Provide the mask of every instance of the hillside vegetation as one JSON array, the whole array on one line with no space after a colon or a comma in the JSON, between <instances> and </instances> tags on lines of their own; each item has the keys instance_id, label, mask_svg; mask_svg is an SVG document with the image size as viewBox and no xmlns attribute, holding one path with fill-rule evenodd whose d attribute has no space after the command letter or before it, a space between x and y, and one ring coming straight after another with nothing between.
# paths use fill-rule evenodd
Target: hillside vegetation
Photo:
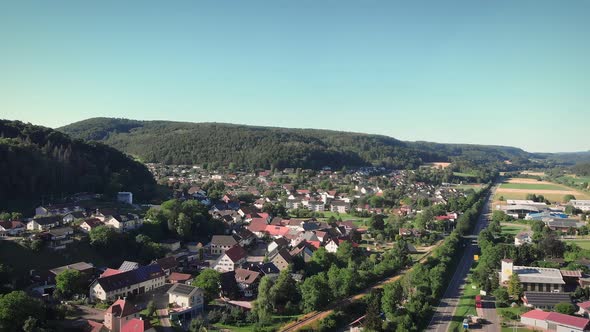
<instances>
[{"instance_id":1,"label":"hillside vegetation","mask_svg":"<svg viewBox=\"0 0 590 332\"><path fill-rule=\"evenodd\" d=\"M275 128L213 123L193 123L162 121L142 121L107 118L92 118L57 129L74 137L86 140L97 140L135 156L146 162L161 162L169 164L204 164L227 165L232 162L237 166L250 168L287 167L320 168L326 166L337 168L344 166L383 166L395 168L415 168L425 162L442 161L452 161L457 171L471 170L474 165L485 165L490 168L503 169L509 167L504 164L504 160L513 160L519 163L527 163L529 154L520 149L508 147L453 144L440 144L424 142L405 142L386 136L324 130Z\"/></svg>"},{"instance_id":2,"label":"hillside vegetation","mask_svg":"<svg viewBox=\"0 0 590 332\"><path fill-rule=\"evenodd\" d=\"M139 198L149 198L155 188L155 182L145 166L113 148L97 142L86 143L81 140L74 140L62 133L51 129L15 121L0 120L0 201L34 200L53 197L58 198L69 193L86 192L104 193L110 195L122 190L131 191Z\"/></svg>"}]
</instances>

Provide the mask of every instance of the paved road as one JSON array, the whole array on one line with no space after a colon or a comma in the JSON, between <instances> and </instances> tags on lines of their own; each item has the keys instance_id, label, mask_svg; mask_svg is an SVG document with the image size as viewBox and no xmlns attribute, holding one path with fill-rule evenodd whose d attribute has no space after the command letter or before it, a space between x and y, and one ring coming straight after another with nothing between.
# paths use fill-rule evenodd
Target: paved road
<instances>
[{"instance_id":1,"label":"paved road","mask_svg":"<svg viewBox=\"0 0 590 332\"><path fill-rule=\"evenodd\" d=\"M446 332L448 329L459 301L460 295L465 285L465 281L470 268L473 263L473 257L477 250L477 244L473 241L469 241L464 249L464 253L452 278L439 304L436 309L431 321L426 331L433 332ZM473 230L472 235L476 236L481 230L487 226L487 214L491 212L492 198L497 187L494 186L488 195L481 213ZM493 324L482 325L482 329L488 331L499 331L500 327L496 316L495 324L490 318L485 318Z\"/></svg>"}]
</instances>

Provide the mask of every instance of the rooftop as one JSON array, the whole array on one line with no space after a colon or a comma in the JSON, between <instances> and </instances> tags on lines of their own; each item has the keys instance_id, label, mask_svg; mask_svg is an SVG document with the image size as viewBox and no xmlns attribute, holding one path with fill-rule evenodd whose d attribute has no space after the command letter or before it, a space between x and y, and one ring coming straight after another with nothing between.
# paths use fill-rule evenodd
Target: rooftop
<instances>
[{"instance_id":1,"label":"rooftop","mask_svg":"<svg viewBox=\"0 0 590 332\"><path fill-rule=\"evenodd\" d=\"M563 280L561 272L557 269L536 267L518 266L513 266L513 272L518 274L521 282L526 283L538 283L561 284L566 284Z\"/></svg>"}]
</instances>

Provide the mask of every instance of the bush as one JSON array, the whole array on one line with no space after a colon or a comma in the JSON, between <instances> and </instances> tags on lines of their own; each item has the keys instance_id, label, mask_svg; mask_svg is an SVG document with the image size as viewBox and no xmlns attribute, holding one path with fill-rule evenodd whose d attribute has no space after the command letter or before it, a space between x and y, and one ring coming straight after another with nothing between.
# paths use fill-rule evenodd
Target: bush
<instances>
[{"instance_id":1,"label":"bush","mask_svg":"<svg viewBox=\"0 0 590 332\"><path fill-rule=\"evenodd\" d=\"M219 322L222 317L222 314L220 310L212 310L208 313L207 318L210 324L214 324Z\"/></svg>"}]
</instances>

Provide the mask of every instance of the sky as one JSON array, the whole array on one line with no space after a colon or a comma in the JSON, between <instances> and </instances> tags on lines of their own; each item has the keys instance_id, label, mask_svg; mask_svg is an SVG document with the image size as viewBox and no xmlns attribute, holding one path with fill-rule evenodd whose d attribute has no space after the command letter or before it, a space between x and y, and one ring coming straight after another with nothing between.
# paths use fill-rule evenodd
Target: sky
<instances>
[{"instance_id":1,"label":"sky","mask_svg":"<svg viewBox=\"0 0 590 332\"><path fill-rule=\"evenodd\" d=\"M200 122L220 122L302 128L320 128L382 134L405 140L518 146L530 152L589 151L588 125L590 121L590 0L547 1L541 0L450 1L338 0L198 1L0 1L0 117L55 127L97 116Z\"/></svg>"}]
</instances>

